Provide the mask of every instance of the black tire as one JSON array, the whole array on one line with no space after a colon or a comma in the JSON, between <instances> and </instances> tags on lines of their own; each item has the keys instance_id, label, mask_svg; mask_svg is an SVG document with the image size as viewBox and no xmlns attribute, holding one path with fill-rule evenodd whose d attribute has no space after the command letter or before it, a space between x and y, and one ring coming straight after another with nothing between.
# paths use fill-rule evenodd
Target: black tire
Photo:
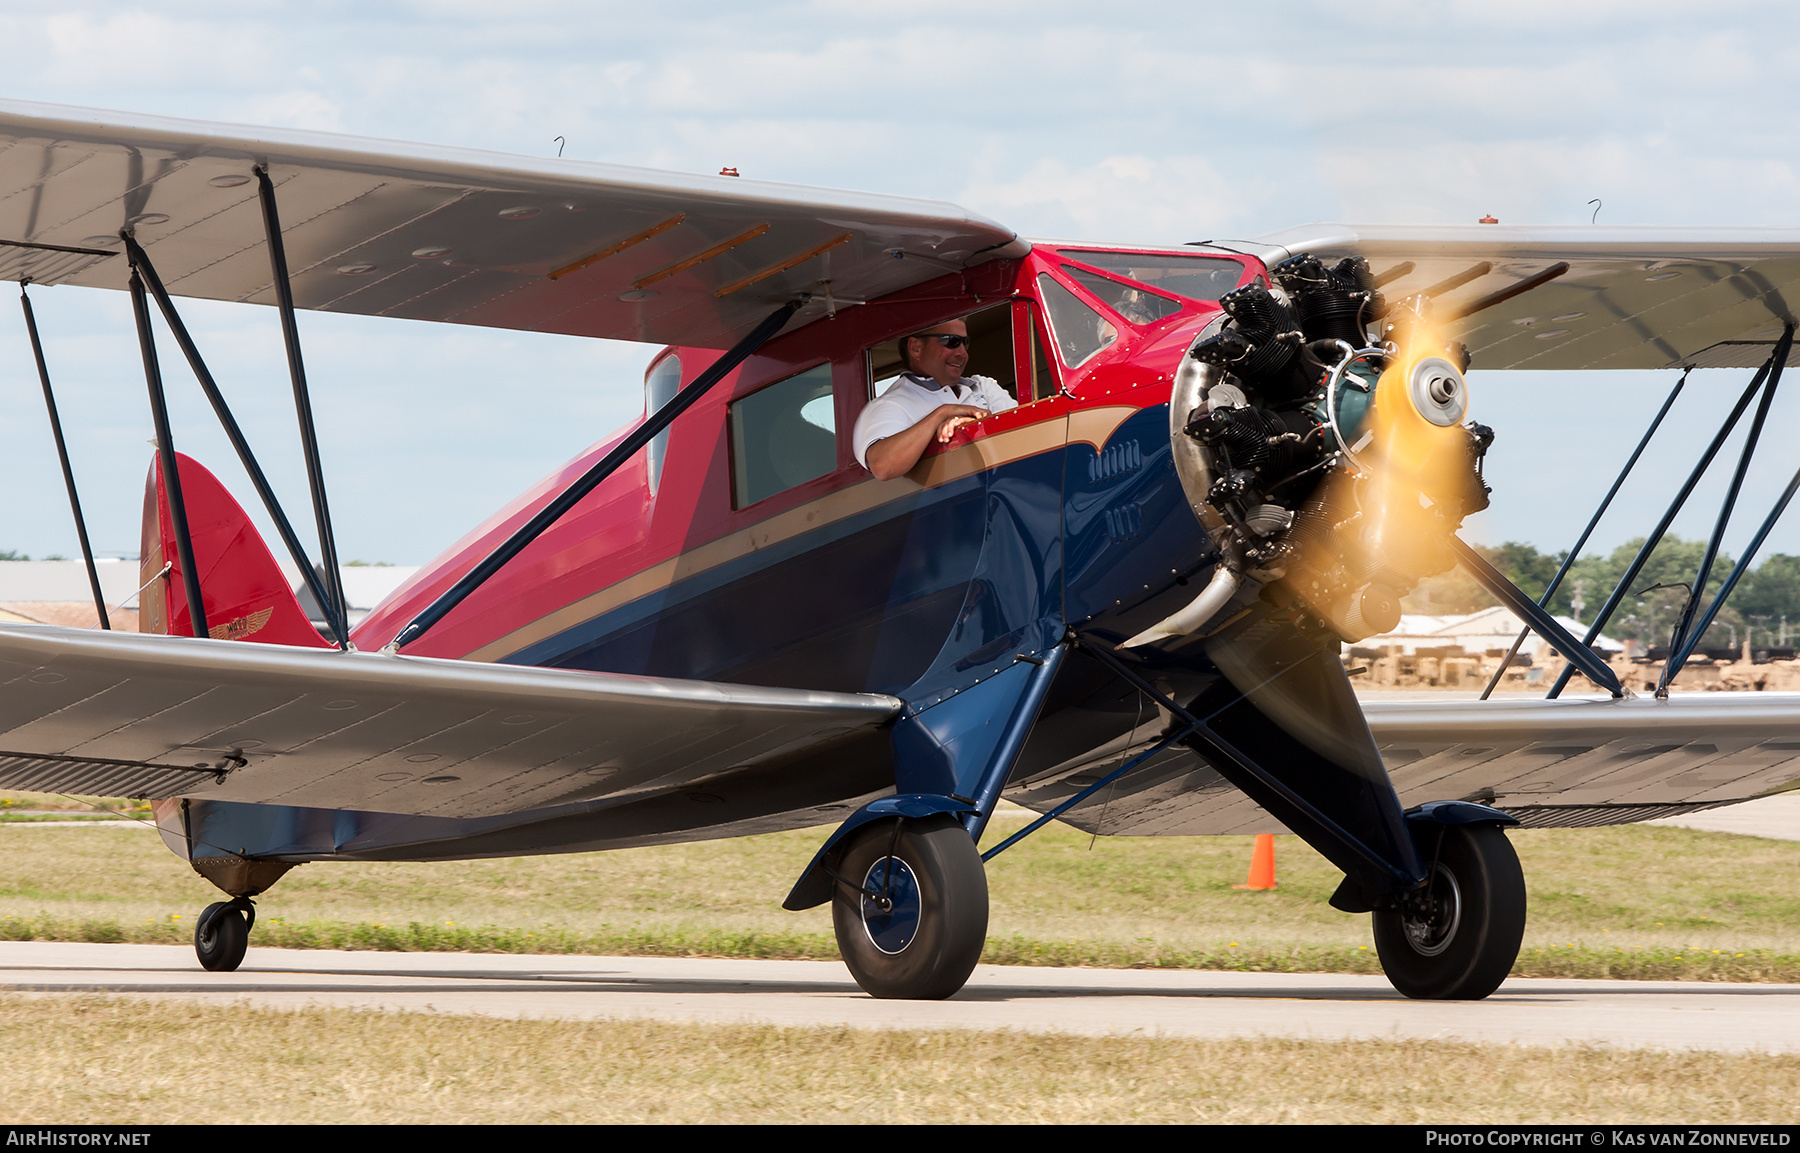
<instances>
[{"instance_id":1,"label":"black tire","mask_svg":"<svg viewBox=\"0 0 1800 1153\"><path fill-rule=\"evenodd\" d=\"M836 882L833 903L834 928L842 957L859 986L876 998L937 1000L951 996L964 986L985 945L988 916L988 894L984 867L972 838L952 817L941 815L917 820L872 822L850 835L835 871L848 883ZM851 885L866 885L885 894L892 907L882 910L882 900L852 890Z\"/></svg>"},{"instance_id":2,"label":"black tire","mask_svg":"<svg viewBox=\"0 0 1800 1153\"><path fill-rule=\"evenodd\" d=\"M202 913L196 926L194 942L197 956L204 969L217 972L236 971L246 955L249 926L245 913L225 902L219 902L208 906Z\"/></svg>"},{"instance_id":3,"label":"black tire","mask_svg":"<svg viewBox=\"0 0 1800 1153\"><path fill-rule=\"evenodd\" d=\"M1419 847L1428 864L1436 857L1437 869L1425 893L1373 911L1373 935L1384 971L1398 992L1415 999L1482 999L1503 982L1518 954L1526 918L1526 887L1518 858L1503 830L1493 825L1440 826L1441 846L1427 830Z\"/></svg>"}]
</instances>

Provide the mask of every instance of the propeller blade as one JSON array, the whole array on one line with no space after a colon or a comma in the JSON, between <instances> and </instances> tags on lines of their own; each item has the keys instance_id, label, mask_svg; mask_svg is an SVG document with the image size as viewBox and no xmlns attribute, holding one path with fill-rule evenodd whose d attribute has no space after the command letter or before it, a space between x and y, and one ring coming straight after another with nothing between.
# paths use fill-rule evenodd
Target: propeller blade
<instances>
[{"instance_id":1,"label":"propeller blade","mask_svg":"<svg viewBox=\"0 0 1800 1153\"><path fill-rule=\"evenodd\" d=\"M1206 641L1206 654L1242 696L1301 743L1328 760L1369 780L1387 782L1386 770L1336 649L1305 635L1284 615L1256 615L1223 630Z\"/></svg>"}]
</instances>

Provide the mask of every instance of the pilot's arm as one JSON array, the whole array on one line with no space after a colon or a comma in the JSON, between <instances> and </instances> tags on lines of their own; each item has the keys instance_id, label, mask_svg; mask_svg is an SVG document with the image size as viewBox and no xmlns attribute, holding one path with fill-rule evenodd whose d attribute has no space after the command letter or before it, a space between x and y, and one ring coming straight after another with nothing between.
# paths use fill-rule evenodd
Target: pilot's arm
<instances>
[{"instance_id":1,"label":"pilot's arm","mask_svg":"<svg viewBox=\"0 0 1800 1153\"><path fill-rule=\"evenodd\" d=\"M989 415L987 410L969 405L943 404L906 429L871 443L866 450L864 464L877 479L890 479L909 472L934 440L947 444L959 427Z\"/></svg>"}]
</instances>

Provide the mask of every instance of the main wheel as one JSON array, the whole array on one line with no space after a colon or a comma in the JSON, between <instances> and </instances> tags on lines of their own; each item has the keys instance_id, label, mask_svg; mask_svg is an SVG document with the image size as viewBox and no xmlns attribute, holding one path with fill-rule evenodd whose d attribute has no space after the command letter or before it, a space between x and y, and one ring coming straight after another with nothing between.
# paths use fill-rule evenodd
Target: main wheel
<instances>
[{"instance_id":1,"label":"main wheel","mask_svg":"<svg viewBox=\"0 0 1800 1153\"><path fill-rule=\"evenodd\" d=\"M857 983L874 998L943 999L960 990L979 959L987 931L988 895L984 868L971 836L948 814L918 820L873 822L853 833L841 856L833 905L834 928L841 954Z\"/></svg>"},{"instance_id":2,"label":"main wheel","mask_svg":"<svg viewBox=\"0 0 1800 1153\"><path fill-rule=\"evenodd\" d=\"M1428 833L1419 847L1428 860L1435 857L1437 866L1424 889L1373 912L1373 936L1384 971L1398 992L1417 999L1482 999L1494 991L1506 976L1518 954L1526 917L1526 889L1518 858L1503 830L1493 825L1439 826L1439 845Z\"/></svg>"},{"instance_id":3,"label":"main wheel","mask_svg":"<svg viewBox=\"0 0 1800 1153\"><path fill-rule=\"evenodd\" d=\"M232 903L220 902L208 906L202 913L196 927L194 942L197 957L205 970L223 972L236 971L246 954L249 925L245 914Z\"/></svg>"}]
</instances>

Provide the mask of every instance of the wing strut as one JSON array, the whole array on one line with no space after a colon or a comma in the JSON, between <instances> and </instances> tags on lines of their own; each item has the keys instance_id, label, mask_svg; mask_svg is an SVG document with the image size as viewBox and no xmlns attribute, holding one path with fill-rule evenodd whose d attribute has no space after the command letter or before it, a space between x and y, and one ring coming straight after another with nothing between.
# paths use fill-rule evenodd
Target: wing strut
<instances>
[{"instance_id":1,"label":"wing strut","mask_svg":"<svg viewBox=\"0 0 1800 1153\"><path fill-rule=\"evenodd\" d=\"M130 236L125 241L132 267L142 275L150 294L154 296L170 332L183 352L202 390L210 404L315 600L326 611L327 621L341 649L348 646L348 638L340 616L326 608L332 601L255 456L147 254Z\"/></svg>"},{"instance_id":2,"label":"wing strut","mask_svg":"<svg viewBox=\"0 0 1800 1153\"><path fill-rule=\"evenodd\" d=\"M1215 723L1233 704L1250 702L1248 693L1235 692L1230 703L1201 717L1176 702L1122 660L1115 649L1096 638L1072 633L1067 639L1169 713L1171 735L1199 753L1213 767L1291 829L1300 828L1305 839L1347 874L1357 871L1367 883L1384 880L1398 891L1410 891L1423 883L1427 873L1410 840L1396 846L1393 858L1348 830L1337 818L1354 819L1367 814L1327 813L1275 773L1231 742ZM987 860L1076 802L1073 798L982 856ZM1399 818L1398 802L1384 772L1379 785L1386 791L1395 817ZM1148 753L1132 759L1105 779L1111 781L1147 759ZM1104 780L1083 793L1080 800L1093 793ZM1169 742L1163 741L1150 751L1160 751Z\"/></svg>"},{"instance_id":3,"label":"wing strut","mask_svg":"<svg viewBox=\"0 0 1800 1153\"><path fill-rule=\"evenodd\" d=\"M1795 325L1789 322L1770 357L1771 368L1768 383L1716 522L1699 570L1671 640L1670 653L1658 685L1657 698L1667 698L1669 686L1699 643L1743 568L1744 557L1735 566L1728 584L1712 602L1698 627L1693 627L1694 616L1717 555L1721 539L1731 516L1743 479L1756 448L1769 406L1778 387L1795 332ZM1760 546L1762 538L1772 526L1773 520L1766 522L1751 551ZM1787 499L1785 495L1779 506L1784 508Z\"/></svg>"},{"instance_id":4,"label":"wing strut","mask_svg":"<svg viewBox=\"0 0 1800 1153\"><path fill-rule=\"evenodd\" d=\"M99 628L110 631L111 626L77 492L76 486L35 317L26 289L30 281L26 278L21 281L21 303L54 438L97 611Z\"/></svg>"},{"instance_id":5,"label":"wing strut","mask_svg":"<svg viewBox=\"0 0 1800 1153\"><path fill-rule=\"evenodd\" d=\"M176 537L177 549L193 634L197 639L210 636L196 565L162 382L150 321L144 283L136 262L132 259L129 289L137 329L156 434L158 451Z\"/></svg>"},{"instance_id":6,"label":"wing strut","mask_svg":"<svg viewBox=\"0 0 1800 1153\"><path fill-rule=\"evenodd\" d=\"M560 493L405 626L383 650L391 654L418 639L623 464L631 458L697 400L782 329L804 302L797 297L774 311L695 380L667 402L590 469Z\"/></svg>"},{"instance_id":7,"label":"wing strut","mask_svg":"<svg viewBox=\"0 0 1800 1153\"><path fill-rule=\"evenodd\" d=\"M296 323L294 302L274 191L266 163L255 166L273 276L317 529L320 537L321 559L331 597L319 601L342 645L347 646L348 628L344 592L319 456L315 426Z\"/></svg>"},{"instance_id":8,"label":"wing strut","mask_svg":"<svg viewBox=\"0 0 1800 1153\"><path fill-rule=\"evenodd\" d=\"M1755 374L1656 526L1624 573L1583 639L1583 646L1591 645L1617 609L1668 529L1756 394L1762 387L1774 364L1772 356ZM1566 664L1546 698L1557 699L1575 671L1575 665Z\"/></svg>"},{"instance_id":9,"label":"wing strut","mask_svg":"<svg viewBox=\"0 0 1800 1153\"><path fill-rule=\"evenodd\" d=\"M1450 545L1459 562L1473 578L1567 656L1572 664L1616 698L1624 696L1624 691L1616 675L1587 645L1579 642L1549 614L1478 553L1454 534L1450 539Z\"/></svg>"},{"instance_id":10,"label":"wing strut","mask_svg":"<svg viewBox=\"0 0 1800 1153\"><path fill-rule=\"evenodd\" d=\"M1696 639L1703 636L1742 576L1748 572L1750 564L1776 523L1800 488L1800 470L1797 470L1786 489L1767 516L1702 617L1693 635ZM1680 662L1684 664L1694 646L1690 645L1679 655Z\"/></svg>"},{"instance_id":11,"label":"wing strut","mask_svg":"<svg viewBox=\"0 0 1800 1153\"><path fill-rule=\"evenodd\" d=\"M1656 694L1659 699L1667 698L1669 684L1703 634L1691 630L1697 610L1748 467L1756 451L1769 409L1779 385L1795 327L1789 323L1770 358L1770 373L1701 561L1698 572L1671 636L1670 654L1658 683Z\"/></svg>"},{"instance_id":12,"label":"wing strut","mask_svg":"<svg viewBox=\"0 0 1800 1153\"><path fill-rule=\"evenodd\" d=\"M1539 607L1548 609L1550 601L1575 562L1586 543L1682 390L1692 370L1691 366L1683 372L1660 409L1576 542L1566 554L1564 560L1537 603ZM1488 700L1531 631L1528 624L1522 629L1481 695L1480 700Z\"/></svg>"}]
</instances>

